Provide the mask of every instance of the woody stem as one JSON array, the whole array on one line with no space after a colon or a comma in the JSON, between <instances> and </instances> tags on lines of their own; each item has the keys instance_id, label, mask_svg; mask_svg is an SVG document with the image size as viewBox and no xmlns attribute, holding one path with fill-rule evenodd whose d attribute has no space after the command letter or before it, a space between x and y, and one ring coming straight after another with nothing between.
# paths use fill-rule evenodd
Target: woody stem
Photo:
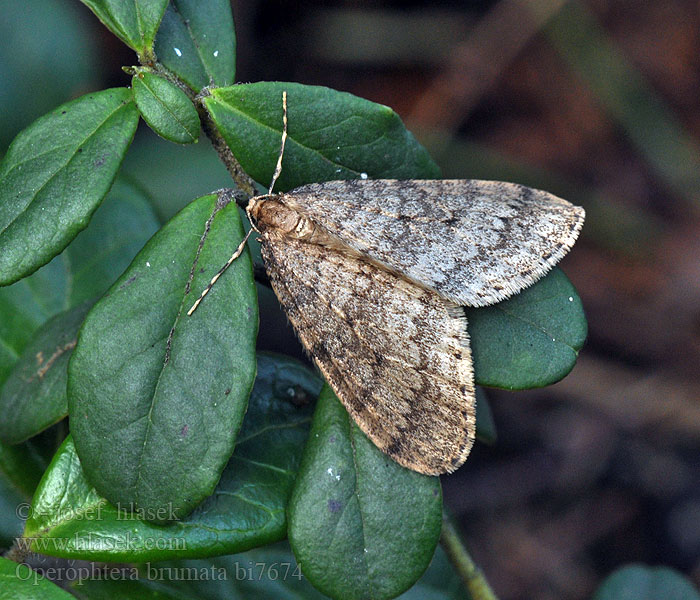
<instances>
[{"instance_id":1,"label":"woody stem","mask_svg":"<svg viewBox=\"0 0 700 600\"><path fill-rule=\"evenodd\" d=\"M202 102L198 101L196 104L203 130L211 142L220 159L223 163L232 177L238 188L244 192L250 197L255 196L256 192L253 180L244 170L226 143L224 139L217 129ZM244 209L247 202L236 199L237 203Z\"/></svg>"}]
</instances>

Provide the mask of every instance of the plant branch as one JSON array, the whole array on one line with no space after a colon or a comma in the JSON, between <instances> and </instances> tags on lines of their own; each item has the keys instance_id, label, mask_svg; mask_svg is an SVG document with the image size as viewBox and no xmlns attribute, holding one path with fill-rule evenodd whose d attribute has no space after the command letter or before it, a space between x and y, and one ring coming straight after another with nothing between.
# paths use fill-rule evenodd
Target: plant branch
<instances>
[{"instance_id":1,"label":"plant branch","mask_svg":"<svg viewBox=\"0 0 700 600\"><path fill-rule=\"evenodd\" d=\"M13 543L12 547L8 551L4 553L3 558L19 563L24 563L29 554L28 547L28 541L23 538L16 538Z\"/></svg>"},{"instance_id":2,"label":"plant branch","mask_svg":"<svg viewBox=\"0 0 700 600\"><path fill-rule=\"evenodd\" d=\"M219 157L224 164L239 189L243 191L250 197L257 195L253 179L245 172L240 164L237 160L214 124L201 99L209 94L206 88L195 97L195 106L199 115L203 130L211 142Z\"/></svg>"},{"instance_id":3,"label":"plant branch","mask_svg":"<svg viewBox=\"0 0 700 600\"><path fill-rule=\"evenodd\" d=\"M232 177L237 187L249 197L242 201L236 196L237 203L245 209L248 198L257 195L254 181L244 170L217 129L203 103L203 99L210 95L209 89L205 87L199 93L195 93L191 88L174 73L161 64L142 63L144 69L154 72L163 77L181 89L192 101L197 111L203 130L211 142L219 157ZM129 66L123 69L128 73L132 75L138 70Z\"/></svg>"},{"instance_id":4,"label":"plant branch","mask_svg":"<svg viewBox=\"0 0 700 600\"><path fill-rule=\"evenodd\" d=\"M453 521L447 514L443 514L443 525L440 542L448 557L470 594L472 600L497 600L496 596L492 590L483 573L475 564L468 552Z\"/></svg>"}]
</instances>

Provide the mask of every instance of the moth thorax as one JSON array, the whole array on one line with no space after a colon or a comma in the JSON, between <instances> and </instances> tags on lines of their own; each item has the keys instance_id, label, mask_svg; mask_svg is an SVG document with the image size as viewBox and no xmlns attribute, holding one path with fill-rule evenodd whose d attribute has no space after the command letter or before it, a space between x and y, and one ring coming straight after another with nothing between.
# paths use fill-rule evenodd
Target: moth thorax
<instances>
[{"instance_id":1,"label":"moth thorax","mask_svg":"<svg viewBox=\"0 0 700 600\"><path fill-rule=\"evenodd\" d=\"M313 241L318 234L316 224L293 208L285 204L281 196L277 195L266 195L251 199L249 206L249 214L254 220L259 231L272 230L281 235L307 241Z\"/></svg>"}]
</instances>

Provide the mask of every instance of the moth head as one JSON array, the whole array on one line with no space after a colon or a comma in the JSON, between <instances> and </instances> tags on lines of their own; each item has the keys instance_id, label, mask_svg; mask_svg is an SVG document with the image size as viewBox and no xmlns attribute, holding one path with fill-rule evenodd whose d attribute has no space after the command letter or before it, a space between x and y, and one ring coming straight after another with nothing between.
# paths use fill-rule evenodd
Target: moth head
<instances>
[{"instance_id":1,"label":"moth head","mask_svg":"<svg viewBox=\"0 0 700 600\"><path fill-rule=\"evenodd\" d=\"M313 226L309 219L284 202L284 196L279 194L268 194L252 198L249 202L246 211L252 223L261 233L273 231L283 236L294 237L303 239L311 233Z\"/></svg>"}]
</instances>

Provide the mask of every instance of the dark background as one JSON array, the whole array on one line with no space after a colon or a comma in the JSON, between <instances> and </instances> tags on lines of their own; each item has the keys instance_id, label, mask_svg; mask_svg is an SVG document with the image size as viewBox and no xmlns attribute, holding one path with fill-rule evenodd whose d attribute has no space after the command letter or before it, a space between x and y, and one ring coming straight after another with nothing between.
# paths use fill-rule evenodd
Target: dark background
<instances>
[{"instance_id":1,"label":"dark background","mask_svg":"<svg viewBox=\"0 0 700 600\"><path fill-rule=\"evenodd\" d=\"M673 566L700 583L700 131L700 16L697 2L689 0L509 0L473 2L325 2L243 1L233 1L238 41L238 81L285 80L332 86L393 107L431 152L447 177L502 179L546 189L585 207L589 215L580 241L561 265L580 293L589 321L589 338L571 375L546 389L515 393L488 390L500 439L493 447L477 444L467 463L454 475L443 478L446 503L459 519L471 550L500 598L586 599L603 577L620 565L632 561ZM130 82L120 68L136 59L78 0L0 0L0 149L4 149L19 129L58 104L88 91ZM189 149L162 142L142 126L124 170L150 190L164 219L194 197L231 183L205 140ZM297 355L299 347L270 293L264 293L260 347Z\"/></svg>"}]
</instances>

